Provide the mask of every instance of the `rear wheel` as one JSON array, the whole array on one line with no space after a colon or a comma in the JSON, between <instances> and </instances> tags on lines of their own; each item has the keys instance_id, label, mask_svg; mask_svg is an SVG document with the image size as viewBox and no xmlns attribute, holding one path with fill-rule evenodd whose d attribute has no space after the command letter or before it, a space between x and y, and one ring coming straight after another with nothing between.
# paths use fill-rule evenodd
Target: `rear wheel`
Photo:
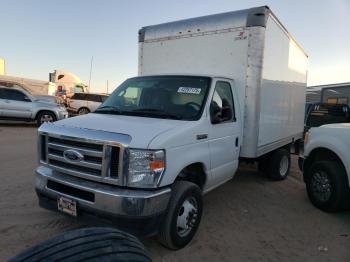
<instances>
[{"instance_id":1,"label":"rear wheel","mask_svg":"<svg viewBox=\"0 0 350 262\"><path fill-rule=\"evenodd\" d=\"M313 163L309 169L305 171L306 185L308 195L310 200L314 205L322 210L329 212L334 212L343 210L349 207L350 192L347 178L346 173L342 165L335 161L320 161Z\"/></svg>"},{"instance_id":2,"label":"rear wheel","mask_svg":"<svg viewBox=\"0 0 350 262\"><path fill-rule=\"evenodd\" d=\"M172 190L172 194L166 214L160 228L159 237L159 241L166 247L175 250L179 249L187 245L193 238L198 228L201 219L202 211L202 196L200 188L196 184L186 181L179 181L174 183Z\"/></svg>"},{"instance_id":3,"label":"rear wheel","mask_svg":"<svg viewBox=\"0 0 350 262\"><path fill-rule=\"evenodd\" d=\"M283 148L273 151L269 160L268 176L272 179L275 180L283 180L288 176L290 168L291 163L290 152L286 149Z\"/></svg>"},{"instance_id":4,"label":"rear wheel","mask_svg":"<svg viewBox=\"0 0 350 262\"><path fill-rule=\"evenodd\" d=\"M90 111L88 108L84 107L82 109L81 107L78 111L78 114L81 115L87 114L91 112Z\"/></svg>"},{"instance_id":5,"label":"rear wheel","mask_svg":"<svg viewBox=\"0 0 350 262\"><path fill-rule=\"evenodd\" d=\"M56 117L54 113L49 111L42 111L44 112L40 112L37 117L37 126L41 126L43 123L52 122L56 121Z\"/></svg>"}]
</instances>

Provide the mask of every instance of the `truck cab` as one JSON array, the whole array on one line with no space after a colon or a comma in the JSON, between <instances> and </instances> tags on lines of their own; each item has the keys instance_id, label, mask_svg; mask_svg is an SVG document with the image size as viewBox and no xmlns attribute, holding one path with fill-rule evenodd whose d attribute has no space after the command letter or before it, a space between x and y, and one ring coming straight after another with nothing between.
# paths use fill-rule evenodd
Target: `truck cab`
<instances>
[{"instance_id":1,"label":"truck cab","mask_svg":"<svg viewBox=\"0 0 350 262\"><path fill-rule=\"evenodd\" d=\"M37 192L42 203L54 202L61 196L66 196L79 203L79 211L84 212L93 209L96 213L127 217L136 216L141 218L152 217L156 220L163 215L169 203L175 183L186 183L197 192L207 192L233 177L238 166L241 136L241 116L233 80L225 78L202 76L152 76L131 78L125 81L94 113L58 122L54 125L43 125L39 131L40 162L42 166L37 169ZM195 211L198 217L201 213L201 199L198 194L191 199L197 204L188 204L183 224L180 230L188 229L187 221L190 213ZM94 186L88 180L103 183ZM70 179L64 174L74 175ZM113 186L118 186L113 194ZM116 203L110 206L105 203ZM198 226L195 220L193 226ZM95 197L89 199L90 194Z\"/></svg>"}]
</instances>

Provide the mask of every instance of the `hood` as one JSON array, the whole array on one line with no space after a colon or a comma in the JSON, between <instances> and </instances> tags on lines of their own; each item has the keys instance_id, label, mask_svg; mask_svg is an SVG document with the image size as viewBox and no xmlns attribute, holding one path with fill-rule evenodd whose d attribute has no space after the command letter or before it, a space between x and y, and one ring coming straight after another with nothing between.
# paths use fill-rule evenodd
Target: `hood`
<instances>
[{"instance_id":1,"label":"hood","mask_svg":"<svg viewBox=\"0 0 350 262\"><path fill-rule=\"evenodd\" d=\"M48 104L52 104L56 105L59 104L57 98L58 97L52 96L34 96L35 101L38 102Z\"/></svg>"},{"instance_id":2,"label":"hood","mask_svg":"<svg viewBox=\"0 0 350 262\"><path fill-rule=\"evenodd\" d=\"M350 123L340 123L336 124L327 124L319 127L319 128L326 129L336 129L334 128L341 129L350 129Z\"/></svg>"},{"instance_id":3,"label":"hood","mask_svg":"<svg viewBox=\"0 0 350 262\"><path fill-rule=\"evenodd\" d=\"M147 148L152 140L159 135L170 130L177 128L182 125L186 125L187 122L183 121L164 119L129 116L118 115L98 114L90 113L90 114L74 117L59 121L54 123L57 126L79 128L94 130L99 130L107 132L123 134L131 136L130 147L139 148Z\"/></svg>"}]
</instances>

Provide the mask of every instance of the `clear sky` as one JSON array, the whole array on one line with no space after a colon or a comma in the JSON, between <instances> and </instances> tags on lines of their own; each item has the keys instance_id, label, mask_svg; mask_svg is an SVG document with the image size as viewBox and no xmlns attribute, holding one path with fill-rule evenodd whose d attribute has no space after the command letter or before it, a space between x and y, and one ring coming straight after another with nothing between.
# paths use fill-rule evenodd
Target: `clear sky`
<instances>
[{"instance_id":1,"label":"clear sky","mask_svg":"<svg viewBox=\"0 0 350 262\"><path fill-rule=\"evenodd\" d=\"M309 67L308 85L346 82L350 81L350 0L292 0L268 0L264 1L250 0L241 1L227 0L175 0L156 0L152 1L120 0L59 0L0 0L0 20L1 24L0 43L0 57L6 58L7 74L37 79L48 80L49 73L56 69L62 69L74 73L87 83L89 79L90 63L91 56L94 56L91 85L93 92L105 92L107 79L112 90L126 78L137 74L137 31L143 26L199 16L242 9L257 6L268 5L308 54L310 58Z\"/></svg>"}]
</instances>

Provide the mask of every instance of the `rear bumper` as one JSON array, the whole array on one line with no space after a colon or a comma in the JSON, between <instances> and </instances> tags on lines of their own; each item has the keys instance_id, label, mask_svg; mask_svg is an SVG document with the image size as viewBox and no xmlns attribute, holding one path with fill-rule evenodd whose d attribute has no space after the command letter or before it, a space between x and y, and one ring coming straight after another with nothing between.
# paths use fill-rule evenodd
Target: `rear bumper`
<instances>
[{"instance_id":1,"label":"rear bumper","mask_svg":"<svg viewBox=\"0 0 350 262\"><path fill-rule=\"evenodd\" d=\"M39 197L54 201L56 206L57 197L62 196L75 200L78 205L78 211L99 214L106 216L128 218L147 218L159 216L165 212L171 195L171 190L169 187L157 190L147 191L149 190L137 190L121 188L120 187L93 182L70 176L53 172L50 168L40 166L36 171L36 190Z\"/></svg>"}]
</instances>

